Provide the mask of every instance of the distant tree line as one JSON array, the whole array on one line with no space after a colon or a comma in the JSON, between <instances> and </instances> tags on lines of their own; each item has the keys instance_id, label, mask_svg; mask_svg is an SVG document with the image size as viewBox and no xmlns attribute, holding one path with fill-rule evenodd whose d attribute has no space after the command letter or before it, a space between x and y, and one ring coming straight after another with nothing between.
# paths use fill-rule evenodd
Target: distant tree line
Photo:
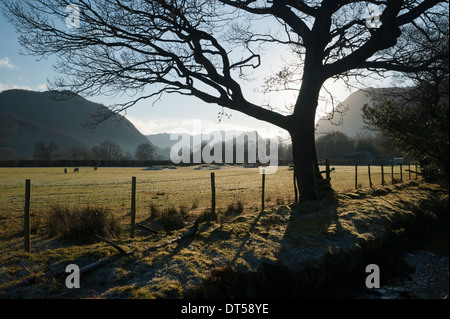
<instances>
[{"instance_id":1,"label":"distant tree line","mask_svg":"<svg viewBox=\"0 0 450 319\"><path fill-rule=\"evenodd\" d=\"M318 137L316 141L316 149L318 159L325 159L346 160L345 162L352 160L365 160L369 161L374 160L387 162L395 157L402 157L403 153L396 147L388 136L381 132L353 137L349 137L345 134L338 131L334 131ZM249 143L246 139L243 144L237 144L235 139L221 142L217 149L221 151L221 157L222 163L228 163L225 159L225 150L228 148L233 150L233 158L231 163L236 163L236 156L238 147L243 150L245 164L250 162L248 152L259 148L254 142ZM292 163L292 144L290 141L278 136L276 145L278 149L278 164L285 165ZM203 140L201 144L193 149L196 149L190 153L191 160L202 157L195 153L203 153L205 148L209 143ZM269 154L271 145L266 140L266 152ZM211 155L214 155L215 146L211 147ZM261 138L258 142L264 141Z\"/></svg>"},{"instance_id":2,"label":"distant tree line","mask_svg":"<svg viewBox=\"0 0 450 319\"><path fill-rule=\"evenodd\" d=\"M339 160L346 160L341 163L346 163L351 160L380 160L387 161L391 160L395 157L403 157L402 153L393 143L391 139L384 134L379 132L372 134L363 135L354 137L350 137L343 133L338 131L334 131L320 136L316 139L316 149L318 160L330 159ZM278 155L280 163L292 162L292 144L288 141L278 136Z\"/></svg>"},{"instance_id":3,"label":"distant tree line","mask_svg":"<svg viewBox=\"0 0 450 319\"><path fill-rule=\"evenodd\" d=\"M29 159L25 160L0 160L0 167L66 167L64 168L73 167L146 167L158 165L159 166L174 166L171 162L167 160L148 160L142 161L134 159L132 160L112 160L108 161L104 160L84 160L62 159L56 159L49 161L33 159ZM194 164L178 164L178 166L188 166ZM67 171L71 173L71 170Z\"/></svg>"},{"instance_id":4,"label":"distant tree line","mask_svg":"<svg viewBox=\"0 0 450 319\"><path fill-rule=\"evenodd\" d=\"M229 140L220 142L210 145L210 142L203 140L200 145L192 146L190 154L190 161L195 162L200 159L200 163L205 163L204 155L207 154L209 160L213 159L213 162L232 164L253 163L258 163L259 147L260 143L266 144L264 150L267 155L272 153L271 147L278 146L278 159L279 165L292 160L292 152L285 154L287 152L283 152L283 156L280 156L280 150L287 149L291 150L291 146L285 145L281 145L281 138L278 136L278 143L272 145L269 140L262 137L256 132L250 132L249 135L245 134L240 137L234 137ZM220 154L215 154L216 150L220 152ZM284 155L288 155L285 159Z\"/></svg>"},{"instance_id":5,"label":"distant tree line","mask_svg":"<svg viewBox=\"0 0 450 319\"><path fill-rule=\"evenodd\" d=\"M67 150L60 150L56 143L52 141L48 142L40 141L35 144L32 159L45 161L60 160L79 160L86 161L93 160L110 161L131 160L148 161L157 159L156 152L156 147L151 142L139 144L133 155L129 153L124 153L119 145L109 140L105 140L101 144L90 149L83 148L74 146Z\"/></svg>"},{"instance_id":6,"label":"distant tree line","mask_svg":"<svg viewBox=\"0 0 450 319\"><path fill-rule=\"evenodd\" d=\"M395 157L403 157L402 153L394 145L391 139L386 135L379 132L374 134L370 134L359 136L352 138L341 132L335 131L319 137L316 142L316 148L318 159L343 159L366 160L391 160Z\"/></svg>"},{"instance_id":7,"label":"distant tree line","mask_svg":"<svg viewBox=\"0 0 450 319\"><path fill-rule=\"evenodd\" d=\"M317 155L319 159L345 159L366 160L383 159L388 160L402 155L393 145L390 139L382 133L352 138L343 133L337 131L320 136L316 141ZM138 145L134 154L124 153L119 145L109 140L106 140L98 145L91 148L91 149L74 146L66 150L60 149L56 143L52 141L46 142L40 141L35 144L34 151L31 160L46 161L64 160L87 161L130 161L134 160L141 161L160 161L165 159L157 155L155 146L150 142ZM228 162L225 158L225 149L232 147L233 153L233 157L229 164L236 163L237 148L241 148L243 151L245 164L249 162L249 143L247 139L242 145L236 143L236 138L235 140L223 142L219 147L222 151L222 163ZM287 140L277 136L278 160L279 165L286 165L292 162L292 144ZM202 144L196 147L192 147L193 150L190 155L192 163L196 152L203 152L207 142L202 140ZM15 156L9 156L7 157L0 157L3 160L15 160ZM266 150L269 154L271 145L266 141ZM257 146L252 144L250 150L257 149ZM212 146L211 151L212 156L216 148Z\"/></svg>"}]
</instances>

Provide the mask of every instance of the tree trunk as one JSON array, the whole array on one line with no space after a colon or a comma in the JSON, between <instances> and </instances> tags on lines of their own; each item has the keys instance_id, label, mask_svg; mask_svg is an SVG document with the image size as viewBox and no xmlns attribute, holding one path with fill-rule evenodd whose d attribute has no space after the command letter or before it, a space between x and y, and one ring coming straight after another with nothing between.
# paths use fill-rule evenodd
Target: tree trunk
<instances>
[{"instance_id":1,"label":"tree trunk","mask_svg":"<svg viewBox=\"0 0 450 319\"><path fill-rule=\"evenodd\" d=\"M292 146L293 157L296 180L299 192L299 201L311 200L315 200L319 199L319 191L317 187L317 183L321 179L318 168L318 163L315 149L314 130L314 126L311 127L303 127L299 128L293 132L291 132Z\"/></svg>"},{"instance_id":2,"label":"tree trunk","mask_svg":"<svg viewBox=\"0 0 450 319\"><path fill-rule=\"evenodd\" d=\"M318 163L315 146L315 118L318 102L319 94L323 81L314 69L305 67L305 72L303 77L302 84L288 131L291 135L294 166L300 201L311 200L318 200L320 192L317 186L323 178L319 172Z\"/></svg>"}]
</instances>

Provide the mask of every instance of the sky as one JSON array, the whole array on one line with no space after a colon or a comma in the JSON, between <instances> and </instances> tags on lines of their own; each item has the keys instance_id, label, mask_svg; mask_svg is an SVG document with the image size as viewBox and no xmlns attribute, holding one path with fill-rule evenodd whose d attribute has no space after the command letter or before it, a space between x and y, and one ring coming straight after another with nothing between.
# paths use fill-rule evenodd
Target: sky
<instances>
[{"instance_id":1,"label":"sky","mask_svg":"<svg viewBox=\"0 0 450 319\"><path fill-rule=\"evenodd\" d=\"M206 133L219 130L257 131L262 135L274 135L288 136L283 130L265 122L259 121L236 111L223 109L230 117L223 116L220 122L218 116L222 110L220 106L203 102L194 97L188 97L175 94L166 94L153 106L153 101L145 100L139 102L122 114L129 120L145 135L152 134L177 132L181 131L189 133L201 132ZM11 89L23 89L37 91L46 91L48 80L52 81L57 74L54 70L52 65L57 61L51 58L39 60L35 57L26 55L18 42L18 35L13 27L0 14L0 91ZM283 108L283 105L293 103L297 97L291 93L274 94L270 96L263 96L254 92L261 84L264 77L269 76L279 70L285 56L278 50L269 50L262 58L262 67L257 70L252 81L248 82L244 89L252 102L261 105L269 101ZM334 96L335 102L342 101L352 92L341 83L327 82L327 88ZM99 96L88 97L89 100L106 105L112 105L118 102L124 102L126 97ZM331 111L331 104L320 101L318 110L317 119L327 111Z\"/></svg>"}]
</instances>

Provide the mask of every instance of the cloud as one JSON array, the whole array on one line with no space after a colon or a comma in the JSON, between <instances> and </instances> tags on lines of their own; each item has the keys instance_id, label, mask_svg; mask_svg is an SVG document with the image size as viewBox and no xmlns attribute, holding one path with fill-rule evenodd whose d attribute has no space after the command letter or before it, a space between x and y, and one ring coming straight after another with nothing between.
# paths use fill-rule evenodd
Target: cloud
<instances>
[{"instance_id":1,"label":"cloud","mask_svg":"<svg viewBox=\"0 0 450 319\"><path fill-rule=\"evenodd\" d=\"M246 125L242 123L235 123L224 121L220 123L213 121L201 119L194 119L166 118L145 120L132 116L127 115L126 117L142 134L146 135L162 133L185 133L194 135L200 133L205 134L222 130L225 131L230 131L245 132L257 130L260 135L267 136L273 136L280 135L280 132L272 127L266 126L262 126L260 127L251 125Z\"/></svg>"},{"instance_id":2,"label":"cloud","mask_svg":"<svg viewBox=\"0 0 450 319\"><path fill-rule=\"evenodd\" d=\"M14 89L20 89L32 91L45 91L49 88L47 88L47 84L40 84L33 87L28 86L24 85L10 84L6 84L0 83L0 92L3 91Z\"/></svg>"},{"instance_id":3,"label":"cloud","mask_svg":"<svg viewBox=\"0 0 450 319\"><path fill-rule=\"evenodd\" d=\"M8 57L3 57L5 58L0 59L0 68L6 68L11 69L18 68L17 66L13 65Z\"/></svg>"}]
</instances>

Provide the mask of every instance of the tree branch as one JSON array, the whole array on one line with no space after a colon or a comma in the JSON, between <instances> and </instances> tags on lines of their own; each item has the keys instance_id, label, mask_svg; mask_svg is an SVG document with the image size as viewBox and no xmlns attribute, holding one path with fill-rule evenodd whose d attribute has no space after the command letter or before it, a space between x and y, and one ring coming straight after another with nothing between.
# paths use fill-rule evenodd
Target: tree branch
<instances>
[{"instance_id":1,"label":"tree branch","mask_svg":"<svg viewBox=\"0 0 450 319\"><path fill-rule=\"evenodd\" d=\"M441 66L433 66L434 63L438 61L443 59L448 58L448 51L446 54L442 54L434 56L432 58L409 65L404 63L396 63L392 61L369 61L363 62L360 66L361 68L370 69L380 69L392 71L396 71L406 73L414 73L426 71L437 70L441 69Z\"/></svg>"}]
</instances>

